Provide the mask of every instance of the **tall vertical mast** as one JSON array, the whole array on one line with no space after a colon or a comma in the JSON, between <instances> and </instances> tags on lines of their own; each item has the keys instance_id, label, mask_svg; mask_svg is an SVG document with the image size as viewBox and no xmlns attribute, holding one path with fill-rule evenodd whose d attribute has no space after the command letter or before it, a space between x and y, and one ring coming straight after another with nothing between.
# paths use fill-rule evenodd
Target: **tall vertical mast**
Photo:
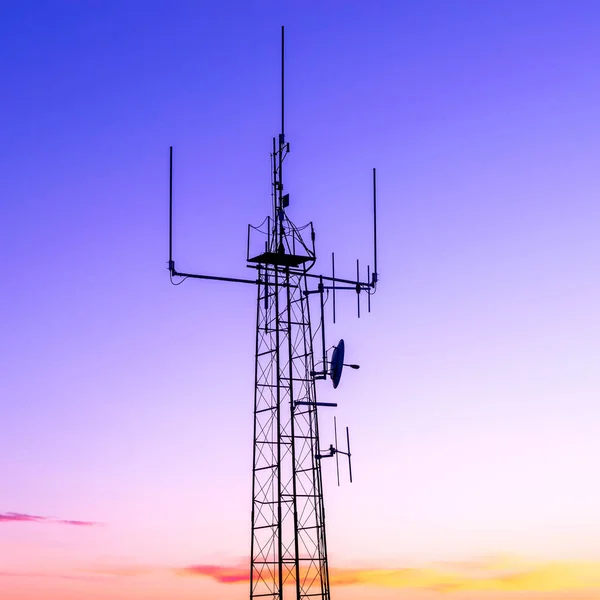
<instances>
[{"instance_id":1,"label":"tall vertical mast","mask_svg":"<svg viewBox=\"0 0 600 600\"><path fill-rule=\"evenodd\" d=\"M285 41L284 32L284 25L281 28L281 131L279 135L279 150L278 154L279 164L279 195L278 199L279 210L283 210L282 202L283 192L283 176L282 172L283 154L285 143L285 122L284 118L285 114L285 90L284 85L285 81L284 76L284 64L285 52L284 39Z\"/></svg>"}]
</instances>

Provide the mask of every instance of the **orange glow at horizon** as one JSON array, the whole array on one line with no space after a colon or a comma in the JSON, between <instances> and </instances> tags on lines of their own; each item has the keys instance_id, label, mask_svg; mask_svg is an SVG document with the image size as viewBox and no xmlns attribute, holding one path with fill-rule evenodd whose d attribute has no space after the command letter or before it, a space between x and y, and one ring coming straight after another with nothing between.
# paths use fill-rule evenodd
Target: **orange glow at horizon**
<instances>
[{"instance_id":1,"label":"orange glow at horizon","mask_svg":"<svg viewBox=\"0 0 600 600\"><path fill-rule=\"evenodd\" d=\"M507 600L515 595L520 600L596 600L600 591L600 561L581 562L569 561L526 561L508 557L494 557L486 559L460 562L434 562L420 566L407 566L395 568L330 568L330 581L336 600L352 600L369 592L369 597L384 600L434 600L443 594L459 600ZM247 597L248 564L233 566L209 565L196 565L179 569L166 567L114 565L72 569L61 572L48 571L32 572L0 572L3 596L7 600L38 600L43 589L43 597L49 600L75 600L82 597L99 600L113 599L122 600L165 600L175 594L183 600L200 597L206 600L239 600Z\"/></svg>"},{"instance_id":2,"label":"orange glow at horizon","mask_svg":"<svg viewBox=\"0 0 600 600\"><path fill-rule=\"evenodd\" d=\"M529 562L504 557L464 563L435 563L421 567L405 567L381 569L330 568L331 587L346 586L362 586L435 591L440 592L473 591L500 592L561 592L571 590L600 590L600 562L571 562L563 561ZM205 577L224 584L248 583L249 571L247 566L238 566L194 565L177 571L179 575Z\"/></svg>"}]
</instances>

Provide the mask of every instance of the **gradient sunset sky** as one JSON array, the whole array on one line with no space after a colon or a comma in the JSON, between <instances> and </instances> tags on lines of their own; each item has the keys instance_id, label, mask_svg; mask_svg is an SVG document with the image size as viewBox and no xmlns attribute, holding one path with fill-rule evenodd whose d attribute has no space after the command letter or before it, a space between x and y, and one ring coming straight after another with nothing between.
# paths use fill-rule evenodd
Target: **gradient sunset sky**
<instances>
[{"instance_id":1,"label":"gradient sunset sky","mask_svg":"<svg viewBox=\"0 0 600 600\"><path fill-rule=\"evenodd\" d=\"M4 1L0 5L0 150L3 283L0 298L0 599L5 600L241 600L248 597L255 316L255 290L248 286L191 281L173 288L167 274L168 146L174 146L175 254L178 270L245 277L246 224L259 224L270 210L269 151L279 128L280 25L286 25L286 128L291 147L285 175L293 222L314 221L320 268L327 273L332 250L339 276L353 276L356 258L370 260L371 168L378 167L381 283L370 315L355 319L355 297L338 298L338 323L327 326L330 345L344 337L348 361L359 363L334 393L329 382L319 383L319 401L338 402L337 420L352 431L354 483L336 487L334 464L323 464L333 600L598 600L600 594L600 2L580 0L248 1ZM332 442L332 413L321 413L324 446Z\"/></svg>"}]
</instances>

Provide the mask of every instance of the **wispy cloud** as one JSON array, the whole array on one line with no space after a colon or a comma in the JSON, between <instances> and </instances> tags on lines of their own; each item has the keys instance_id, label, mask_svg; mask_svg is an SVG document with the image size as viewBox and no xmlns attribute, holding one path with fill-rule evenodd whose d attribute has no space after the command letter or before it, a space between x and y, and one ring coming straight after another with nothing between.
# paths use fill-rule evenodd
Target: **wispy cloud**
<instances>
[{"instance_id":1,"label":"wispy cloud","mask_svg":"<svg viewBox=\"0 0 600 600\"><path fill-rule=\"evenodd\" d=\"M444 593L463 591L541 592L600 589L600 562L568 562L564 561L542 562L526 562L504 558L455 563L438 563L417 567L412 566L384 569L330 568L330 583L334 586L363 586L429 590ZM229 566L205 565L192 565L176 571L179 575L208 577L223 584L249 583L249 565Z\"/></svg>"},{"instance_id":2,"label":"wispy cloud","mask_svg":"<svg viewBox=\"0 0 600 600\"><path fill-rule=\"evenodd\" d=\"M249 566L235 566L199 565L191 565L175 571L180 575L199 576L205 576L222 583L238 583L249 582Z\"/></svg>"},{"instance_id":3,"label":"wispy cloud","mask_svg":"<svg viewBox=\"0 0 600 600\"><path fill-rule=\"evenodd\" d=\"M27 571L0 571L0 577L24 578L28 579L33 578L45 578L58 579L82 581L94 581L94 578L89 576L83 576L58 573L45 572Z\"/></svg>"},{"instance_id":4,"label":"wispy cloud","mask_svg":"<svg viewBox=\"0 0 600 600\"><path fill-rule=\"evenodd\" d=\"M0 523L13 523L24 522L47 523L51 523L75 526L84 526L84 527L100 525L102 523L90 521L58 519L50 517L14 512L7 512L5 513L0 513Z\"/></svg>"},{"instance_id":5,"label":"wispy cloud","mask_svg":"<svg viewBox=\"0 0 600 600\"><path fill-rule=\"evenodd\" d=\"M0 522L41 522L47 519L44 517L22 513L10 512L5 513L0 513Z\"/></svg>"},{"instance_id":6,"label":"wispy cloud","mask_svg":"<svg viewBox=\"0 0 600 600\"><path fill-rule=\"evenodd\" d=\"M163 573L172 571L172 570L154 566L136 565L122 565L120 566L107 565L103 566L96 566L77 570L80 572L101 576L114 577L133 577L149 575L161 572Z\"/></svg>"},{"instance_id":7,"label":"wispy cloud","mask_svg":"<svg viewBox=\"0 0 600 600\"><path fill-rule=\"evenodd\" d=\"M85 527L101 525L101 523L92 521L72 520L53 520L49 519L53 522L60 524Z\"/></svg>"}]
</instances>

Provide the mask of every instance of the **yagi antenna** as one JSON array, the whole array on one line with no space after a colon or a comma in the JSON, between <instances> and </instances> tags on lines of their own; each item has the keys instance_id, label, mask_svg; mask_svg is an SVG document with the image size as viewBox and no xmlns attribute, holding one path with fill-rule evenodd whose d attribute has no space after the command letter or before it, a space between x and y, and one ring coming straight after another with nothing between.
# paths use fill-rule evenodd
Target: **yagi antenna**
<instances>
[{"instance_id":1,"label":"yagi antenna","mask_svg":"<svg viewBox=\"0 0 600 600\"><path fill-rule=\"evenodd\" d=\"M338 454L336 451L335 455L336 461L336 466L337 480L338 488L340 485L339 462L339 460ZM337 423L335 415L334 417L334 438L335 448L339 447L338 446L337 429Z\"/></svg>"},{"instance_id":2,"label":"yagi antenna","mask_svg":"<svg viewBox=\"0 0 600 600\"><path fill-rule=\"evenodd\" d=\"M347 447L347 453L342 453L347 455L348 459L349 467L349 475L350 483L354 482L353 481L352 470L351 459L350 442L349 429L350 428L346 427Z\"/></svg>"},{"instance_id":3,"label":"yagi antenna","mask_svg":"<svg viewBox=\"0 0 600 600\"><path fill-rule=\"evenodd\" d=\"M349 473L349 480L351 484L353 482L352 471L350 446L349 429L350 428L346 427L347 447L346 453L338 449L337 434L337 423L334 415L334 435L336 451L335 453L336 457L337 478L338 482L338 486L340 485L339 470L339 466L338 455L342 454L346 455L348 459Z\"/></svg>"},{"instance_id":4,"label":"yagi antenna","mask_svg":"<svg viewBox=\"0 0 600 600\"><path fill-rule=\"evenodd\" d=\"M319 460L335 456L336 460L336 469L338 486L340 485L339 462L338 455L341 454L348 457L349 477L350 483L353 483L351 460L350 442L349 433L349 428L346 426L347 451L343 451L338 448L337 427L337 421L334 415L334 439L335 445L331 444L326 454L317 454L316 457Z\"/></svg>"}]
</instances>

